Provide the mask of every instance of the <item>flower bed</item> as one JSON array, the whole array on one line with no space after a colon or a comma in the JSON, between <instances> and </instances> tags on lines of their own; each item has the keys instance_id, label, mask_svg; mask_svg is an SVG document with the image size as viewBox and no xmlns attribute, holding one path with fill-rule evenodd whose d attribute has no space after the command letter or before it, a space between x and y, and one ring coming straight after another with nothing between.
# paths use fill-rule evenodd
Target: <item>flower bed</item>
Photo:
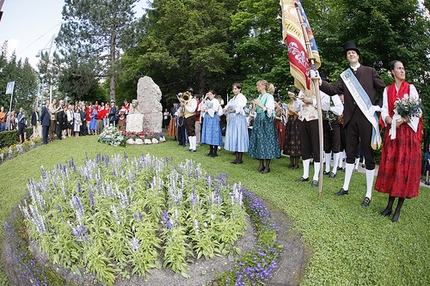
<instances>
[{"instance_id":1,"label":"flower bed","mask_svg":"<svg viewBox=\"0 0 430 286\"><path fill-rule=\"evenodd\" d=\"M11 159L36 147L41 144L41 138L33 138L35 139L25 141L24 143L11 145L11 146L1 148L0 151L0 164L8 159Z\"/></svg>"},{"instance_id":2,"label":"flower bed","mask_svg":"<svg viewBox=\"0 0 430 286\"><path fill-rule=\"evenodd\" d=\"M97 275L99 281L111 285L119 274L126 279L135 273L144 277L150 268L158 267L159 255L163 260L163 265L187 277L187 262L190 257L210 259L217 254L241 253L234 243L247 226L245 212L249 213L258 232L259 242L255 250L244 254L234 269L219 276L216 280L226 285L256 284L270 279L276 266L276 258L282 249L276 244L276 228L266 207L240 184L227 185L227 175L220 174L218 178L202 173L200 166L191 161L173 168L167 159L161 160L148 155L130 160L126 154L111 158L99 155L95 160L87 160L83 166L75 166L73 160L57 166L55 170L48 172L43 169L40 182L29 180L29 197L19 206L25 217L28 236L36 241L54 263L58 263L77 272L82 268ZM11 224L7 223L7 240L13 237ZM39 281L32 275L32 281Z\"/></svg>"},{"instance_id":3,"label":"flower bed","mask_svg":"<svg viewBox=\"0 0 430 286\"><path fill-rule=\"evenodd\" d=\"M155 144L166 141L163 132L158 133L149 131L135 132L120 131L117 127L111 125L106 127L105 127L103 131L100 135L98 141L99 142L107 144L114 146L120 146L124 147L128 144L132 145Z\"/></svg>"}]
</instances>

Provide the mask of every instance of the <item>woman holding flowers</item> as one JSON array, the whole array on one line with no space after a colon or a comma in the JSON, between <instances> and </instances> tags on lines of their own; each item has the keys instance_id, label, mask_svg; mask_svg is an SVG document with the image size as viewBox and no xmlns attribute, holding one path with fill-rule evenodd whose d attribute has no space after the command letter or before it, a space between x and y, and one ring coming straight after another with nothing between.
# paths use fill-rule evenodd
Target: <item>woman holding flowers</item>
<instances>
[{"instance_id":1,"label":"woman holding flowers","mask_svg":"<svg viewBox=\"0 0 430 286\"><path fill-rule=\"evenodd\" d=\"M250 142L248 154L251 158L255 158L260 160L258 171L264 174L270 172L270 163L271 159L280 157L280 149L274 121L275 114L274 113L274 108L275 108L273 95L268 92L269 88L269 83L265 80L261 80L257 82L257 89L260 94L258 98L253 100L253 108L256 112L256 116L250 138Z\"/></svg>"},{"instance_id":2,"label":"woman holding flowers","mask_svg":"<svg viewBox=\"0 0 430 286\"><path fill-rule=\"evenodd\" d=\"M383 216L389 216L392 212L392 208L396 197L399 199L391 222L397 222L399 218L401 208L405 198L411 198L419 195L421 168L421 149L420 145L422 124L420 118L422 114L421 103L418 93L415 87L405 81L405 71L403 63L396 60L391 64L391 72L395 79L395 82L386 88L383 95L383 105L381 114L387 128L385 134L379 170L375 186L377 191L389 194L388 205L380 214Z\"/></svg>"}]
</instances>

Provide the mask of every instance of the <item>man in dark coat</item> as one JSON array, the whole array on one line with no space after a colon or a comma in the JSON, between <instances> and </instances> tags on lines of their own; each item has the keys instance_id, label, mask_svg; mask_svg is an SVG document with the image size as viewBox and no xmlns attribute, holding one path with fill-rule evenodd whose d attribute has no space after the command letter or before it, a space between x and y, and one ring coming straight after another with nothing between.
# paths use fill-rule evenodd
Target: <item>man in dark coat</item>
<instances>
[{"instance_id":1,"label":"man in dark coat","mask_svg":"<svg viewBox=\"0 0 430 286\"><path fill-rule=\"evenodd\" d=\"M378 92L381 96L386 86L375 69L371 67L360 65L359 61L360 57L360 53L356 46L353 42L347 42L344 47L345 56L350 63L350 68L361 86L367 94L368 98L374 106L367 110L362 110L354 98L351 91L344 78L339 78L337 82L332 85L323 81L320 88L321 90L329 95L344 94L344 126L346 137L346 169L344 185L335 195L339 196L348 194L348 189L354 166L355 158L358 153L358 145L361 138L361 144L364 154L366 166L366 180L367 188L365 198L361 205L366 208L371 200L375 168L374 152L371 146L372 134L373 127L368 118L373 117L375 111L379 111L379 107L375 105Z\"/></svg>"},{"instance_id":2,"label":"man in dark coat","mask_svg":"<svg viewBox=\"0 0 430 286\"><path fill-rule=\"evenodd\" d=\"M39 118L38 107L36 106L33 111L31 117L31 124L33 128L33 136L38 136L38 132L37 125Z\"/></svg>"},{"instance_id":3,"label":"man in dark coat","mask_svg":"<svg viewBox=\"0 0 430 286\"><path fill-rule=\"evenodd\" d=\"M42 127L42 132L43 144L48 144L48 139L50 123L49 103L49 100L47 100L45 104L42 108L40 119Z\"/></svg>"},{"instance_id":4,"label":"man in dark coat","mask_svg":"<svg viewBox=\"0 0 430 286\"><path fill-rule=\"evenodd\" d=\"M86 136L87 134L87 123L86 118L87 116L86 107L85 103L80 103L79 106L79 110L82 124L80 129L80 133L79 136Z\"/></svg>"},{"instance_id":5,"label":"man in dark coat","mask_svg":"<svg viewBox=\"0 0 430 286\"><path fill-rule=\"evenodd\" d=\"M61 100L60 101L57 114L56 115L56 134L58 139L61 140L62 138L62 133L67 127L67 116L64 110L64 102L65 101Z\"/></svg>"},{"instance_id":6,"label":"man in dark coat","mask_svg":"<svg viewBox=\"0 0 430 286\"><path fill-rule=\"evenodd\" d=\"M111 105L110 110L108 115L109 119L109 124L113 126L116 126L117 122L117 109L115 105L115 101L113 100L111 100Z\"/></svg>"}]
</instances>

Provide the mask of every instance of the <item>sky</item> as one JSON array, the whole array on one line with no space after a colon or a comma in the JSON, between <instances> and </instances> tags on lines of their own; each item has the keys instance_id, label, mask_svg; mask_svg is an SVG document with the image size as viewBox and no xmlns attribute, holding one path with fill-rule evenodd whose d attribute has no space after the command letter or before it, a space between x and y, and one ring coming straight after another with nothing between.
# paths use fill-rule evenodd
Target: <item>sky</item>
<instances>
[{"instance_id":1,"label":"sky","mask_svg":"<svg viewBox=\"0 0 430 286\"><path fill-rule=\"evenodd\" d=\"M53 37L57 35L61 26L62 18L61 12L65 2L61 0L45 0L41 1L35 0L5 0L2 8L3 14L0 24L0 47L6 41L8 41L8 56L16 51L17 58L28 58L31 65L35 68L39 60L36 56L40 50L49 51L51 41ZM143 7L148 7L147 0L139 0L136 4L135 10L137 15L143 15ZM55 46L54 44L50 54L54 52Z\"/></svg>"}]
</instances>

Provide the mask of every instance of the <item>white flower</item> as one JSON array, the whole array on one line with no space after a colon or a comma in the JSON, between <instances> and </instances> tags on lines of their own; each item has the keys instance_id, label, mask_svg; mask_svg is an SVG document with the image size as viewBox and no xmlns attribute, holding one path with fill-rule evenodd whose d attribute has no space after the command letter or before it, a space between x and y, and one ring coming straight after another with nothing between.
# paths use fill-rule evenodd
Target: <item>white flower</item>
<instances>
[{"instance_id":1,"label":"white flower","mask_svg":"<svg viewBox=\"0 0 430 286\"><path fill-rule=\"evenodd\" d=\"M145 139L144 142L144 144L151 144L151 140L149 139Z\"/></svg>"},{"instance_id":2,"label":"white flower","mask_svg":"<svg viewBox=\"0 0 430 286\"><path fill-rule=\"evenodd\" d=\"M152 141L153 144L158 144L158 140L155 138L153 138Z\"/></svg>"},{"instance_id":3,"label":"white flower","mask_svg":"<svg viewBox=\"0 0 430 286\"><path fill-rule=\"evenodd\" d=\"M133 142L137 145L143 145L144 143L142 139L139 138L137 139Z\"/></svg>"}]
</instances>

